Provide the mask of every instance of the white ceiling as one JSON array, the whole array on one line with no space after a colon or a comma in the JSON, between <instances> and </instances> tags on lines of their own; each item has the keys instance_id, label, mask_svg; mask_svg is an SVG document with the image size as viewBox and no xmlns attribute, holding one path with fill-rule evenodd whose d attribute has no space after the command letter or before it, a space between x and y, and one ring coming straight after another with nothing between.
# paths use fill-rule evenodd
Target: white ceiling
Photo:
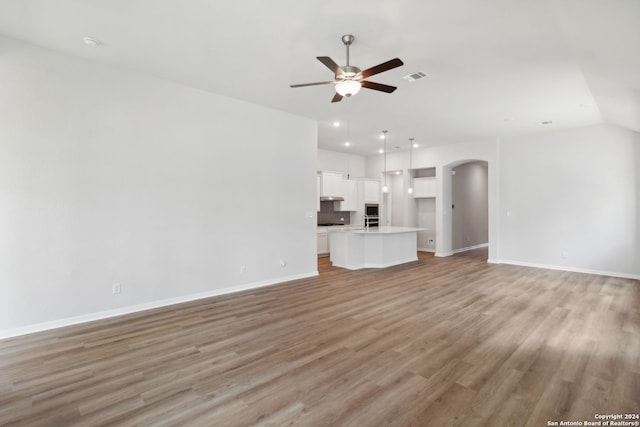
<instances>
[{"instance_id":1,"label":"white ceiling","mask_svg":"<svg viewBox=\"0 0 640 427\"><path fill-rule=\"evenodd\" d=\"M498 136L537 132L607 122L640 132L640 0L396 0L389 2L318 0L248 0L231 2L218 0L1 0L0 5L0 34L76 56L141 72L187 85L319 120L319 144L321 148L367 155L374 154L382 143L377 137L382 129L389 129L389 147L407 148L411 136L422 146L491 140ZM365 89L343 102L332 104L333 88L329 85L291 89L290 84L332 80L332 73L314 57L329 56L342 66L346 60L342 34L354 34L356 39L351 49L351 64L364 69L398 56L406 65L373 77L372 81L399 86L392 95ZM401 77L419 71L427 72L429 77L410 83ZM100 48L90 48L81 41L86 35L105 42ZM352 147L343 147L348 131ZM331 125L336 119L344 125L336 128ZM552 125L539 125L551 119Z\"/></svg>"}]
</instances>

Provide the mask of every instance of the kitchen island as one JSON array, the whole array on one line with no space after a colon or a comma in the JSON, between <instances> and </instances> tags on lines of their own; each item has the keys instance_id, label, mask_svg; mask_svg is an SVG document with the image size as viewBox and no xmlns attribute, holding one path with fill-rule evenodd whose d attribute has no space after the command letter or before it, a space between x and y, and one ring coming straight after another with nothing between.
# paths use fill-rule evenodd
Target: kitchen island
<instances>
[{"instance_id":1,"label":"kitchen island","mask_svg":"<svg viewBox=\"0 0 640 427\"><path fill-rule=\"evenodd\" d=\"M417 261L417 231L426 230L422 228L406 227L385 226L373 228L339 228L328 230L331 234L330 241L330 258L332 265L353 270L365 268L383 268L408 262Z\"/></svg>"}]
</instances>

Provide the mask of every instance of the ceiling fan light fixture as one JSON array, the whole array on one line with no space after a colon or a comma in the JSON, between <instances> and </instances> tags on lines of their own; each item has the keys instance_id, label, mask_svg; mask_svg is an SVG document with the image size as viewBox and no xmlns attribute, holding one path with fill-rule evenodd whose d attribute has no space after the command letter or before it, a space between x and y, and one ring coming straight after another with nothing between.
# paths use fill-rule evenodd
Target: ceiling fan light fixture
<instances>
[{"instance_id":1,"label":"ceiling fan light fixture","mask_svg":"<svg viewBox=\"0 0 640 427\"><path fill-rule=\"evenodd\" d=\"M354 95L359 91L361 87L361 83L357 81L351 80L344 80L339 82L335 85L335 89L338 94L344 97L348 97Z\"/></svg>"},{"instance_id":2,"label":"ceiling fan light fixture","mask_svg":"<svg viewBox=\"0 0 640 427\"><path fill-rule=\"evenodd\" d=\"M336 92L331 101L332 103L339 102L345 97L349 97L358 93L361 87L368 89L386 93L391 93L395 91L397 87L365 80L370 77L398 67L404 64L398 57L364 70L354 66L350 65L349 47L356 38L352 35L343 35L342 41L346 48L346 65L340 66L328 56L319 56L315 58L334 73L334 81L328 81L289 85L294 88L310 86L334 84L334 88Z\"/></svg>"}]
</instances>

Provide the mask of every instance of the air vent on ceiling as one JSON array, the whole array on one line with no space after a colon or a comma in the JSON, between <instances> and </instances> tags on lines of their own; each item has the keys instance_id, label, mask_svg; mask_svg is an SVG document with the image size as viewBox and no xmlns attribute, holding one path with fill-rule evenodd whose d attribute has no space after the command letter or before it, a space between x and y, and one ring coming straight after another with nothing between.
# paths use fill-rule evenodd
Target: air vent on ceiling
<instances>
[{"instance_id":1,"label":"air vent on ceiling","mask_svg":"<svg viewBox=\"0 0 640 427\"><path fill-rule=\"evenodd\" d=\"M418 72L407 75L403 77L402 78L410 82L414 82L414 81L428 76L429 75L422 71L418 71Z\"/></svg>"}]
</instances>

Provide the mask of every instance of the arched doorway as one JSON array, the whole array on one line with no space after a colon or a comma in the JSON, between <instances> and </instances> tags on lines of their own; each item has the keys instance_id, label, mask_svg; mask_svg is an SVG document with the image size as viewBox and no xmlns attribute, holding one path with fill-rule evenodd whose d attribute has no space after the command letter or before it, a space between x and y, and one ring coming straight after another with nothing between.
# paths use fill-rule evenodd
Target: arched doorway
<instances>
[{"instance_id":1,"label":"arched doorway","mask_svg":"<svg viewBox=\"0 0 640 427\"><path fill-rule=\"evenodd\" d=\"M489 165L487 161L476 159L466 159L450 163L440 170L441 175L440 198L436 201L439 214L437 220L438 243L436 250L436 256L447 256L457 253L488 246L490 237L489 228Z\"/></svg>"},{"instance_id":2,"label":"arched doorway","mask_svg":"<svg viewBox=\"0 0 640 427\"><path fill-rule=\"evenodd\" d=\"M464 163L452 168L452 241L451 248L453 253L461 252L481 247L488 247L488 164L484 161L473 161Z\"/></svg>"}]
</instances>

